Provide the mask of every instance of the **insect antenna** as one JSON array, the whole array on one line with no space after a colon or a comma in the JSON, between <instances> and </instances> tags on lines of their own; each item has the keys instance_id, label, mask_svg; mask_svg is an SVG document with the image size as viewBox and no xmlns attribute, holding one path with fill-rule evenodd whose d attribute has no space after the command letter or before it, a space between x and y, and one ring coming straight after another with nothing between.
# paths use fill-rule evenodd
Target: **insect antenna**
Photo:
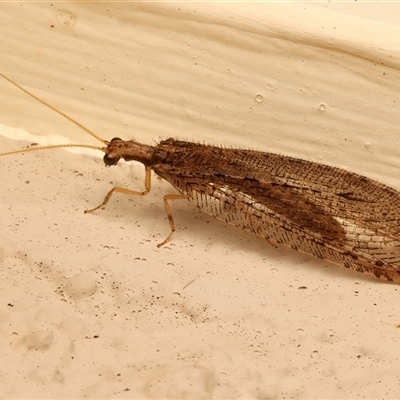
<instances>
[{"instance_id":1,"label":"insect antenna","mask_svg":"<svg viewBox=\"0 0 400 400\"><path fill-rule=\"evenodd\" d=\"M0 76L19 89L34 99L50 109L54 111L77 126L81 129L86 132L90 135L106 145L110 144L108 141L102 138L86 127L71 117L50 104L43 100L0 72ZM0 152L0 156L3 156L34 151L59 148L70 148L74 147L83 148L89 148L98 150L105 151L105 148L97 146L82 144L61 144L59 145L40 146L34 148L22 149L1 153Z\"/></svg>"},{"instance_id":2,"label":"insect antenna","mask_svg":"<svg viewBox=\"0 0 400 400\"><path fill-rule=\"evenodd\" d=\"M81 144L58 144L60 145L55 145L41 146L23 149L16 150L2 153L0 153L0 156L4 156L16 154L21 153L44 150L60 148L88 148L98 150L105 152L105 147Z\"/></svg>"}]
</instances>

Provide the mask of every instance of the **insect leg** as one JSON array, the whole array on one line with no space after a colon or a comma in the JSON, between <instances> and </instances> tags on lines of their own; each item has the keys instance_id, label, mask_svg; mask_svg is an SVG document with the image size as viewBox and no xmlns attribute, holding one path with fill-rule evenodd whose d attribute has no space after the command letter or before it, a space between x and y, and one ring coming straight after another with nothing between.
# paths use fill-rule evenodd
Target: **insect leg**
<instances>
[{"instance_id":1,"label":"insect leg","mask_svg":"<svg viewBox=\"0 0 400 400\"><path fill-rule=\"evenodd\" d=\"M105 197L102 203L93 209L85 210L85 213L91 213L101 208L107 204L113 194L117 192L132 195L139 196L143 196L149 193L149 192L151 188L151 167L145 167L145 190L141 192L128 189L120 187L115 187L110 190Z\"/></svg>"},{"instance_id":2,"label":"insect leg","mask_svg":"<svg viewBox=\"0 0 400 400\"><path fill-rule=\"evenodd\" d=\"M185 196L181 194L168 194L164 196L164 203L165 209L169 220L170 228L171 226L171 231L170 233L165 240L157 245L157 247L160 247L166 244L171 238L176 229L172 214L172 211L168 201L171 200L185 199Z\"/></svg>"}]
</instances>

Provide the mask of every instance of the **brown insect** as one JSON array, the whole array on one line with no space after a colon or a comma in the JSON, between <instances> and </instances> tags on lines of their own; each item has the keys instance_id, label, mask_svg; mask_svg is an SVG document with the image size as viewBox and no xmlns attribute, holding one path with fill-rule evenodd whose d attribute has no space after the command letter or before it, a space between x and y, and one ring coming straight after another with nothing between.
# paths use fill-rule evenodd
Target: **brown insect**
<instances>
[{"instance_id":1,"label":"brown insect","mask_svg":"<svg viewBox=\"0 0 400 400\"><path fill-rule=\"evenodd\" d=\"M280 244L368 275L393 281L400 281L400 193L391 187L358 174L334 167L301 159L270 153L241 149L233 149L188 142L170 138L154 146L143 144L133 140L125 141L117 137L107 142L73 119L37 97L5 76L0 74L4 78L29 95L60 114L105 144L105 148L87 145L67 145L49 146L0 154L5 155L61 147L87 147L104 151L104 161L107 166L116 165L120 159L141 162L145 167L145 190L141 192L119 187L110 190L100 205L84 212L93 212L106 205L115 192L144 196L151 190L151 170L178 190L180 194L168 194L163 198L172 232L158 247L170 241L175 228L169 201L173 199L186 199L211 216L262 237L272 244Z\"/></svg>"}]
</instances>

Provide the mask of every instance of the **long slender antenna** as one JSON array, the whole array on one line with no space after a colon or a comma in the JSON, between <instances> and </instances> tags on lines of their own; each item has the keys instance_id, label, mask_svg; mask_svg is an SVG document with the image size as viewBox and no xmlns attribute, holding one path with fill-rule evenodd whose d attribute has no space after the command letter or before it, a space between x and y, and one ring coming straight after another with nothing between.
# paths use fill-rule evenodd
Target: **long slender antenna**
<instances>
[{"instance_id":1,"label":"long slender antenna","mask_svg":"<svg viewBox=\"0 0 400 400\"><path fill-rule=\"evenodd\" d=\"M104 144L108 144L108 142L74 119L68 115L54 107L34 94L24 88L0 72L0 76L24 92L28 95L44 105L50 109L54 111L68 120ZM83 147L86 145L80 145L74 147ZM46 147L47 148L55 148L56 146ZM63 146L64 147L72 147L71 145ZM9 154L5 153L1 155ZM38 147L34 150L39 149ZM16 153L11 153L14 154Z\"/></svg>"},{"instance_id":2,"label":"long slender antenna","mask_svg":"<svg viewBox=\"0 0 400 400\"><path fill-rule=\"evenodd\" d=\"M98 150L105 152L106 148L104 147L90 145L80 144L58 144L60 145L56 145L42 146L29 148L16 150L2 153L0 153L0 156L5 156L14 154L30 152L35 151L51 149L60 148L88 148Z\"/></svg>"}]
</instances>

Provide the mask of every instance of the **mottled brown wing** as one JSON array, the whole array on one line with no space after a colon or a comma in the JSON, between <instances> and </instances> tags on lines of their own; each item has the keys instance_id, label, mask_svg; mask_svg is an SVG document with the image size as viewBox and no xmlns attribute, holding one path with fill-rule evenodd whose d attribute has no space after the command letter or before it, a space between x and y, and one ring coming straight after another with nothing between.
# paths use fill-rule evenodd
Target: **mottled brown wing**
<instances>
[{"instance_id":1,"label":"mottled brown wing","mask_svg":"<svg viewBox=\"0 0 400 400\"><path fill-rule=\"evenodd\" d=\"M269 240L368 274L392 280L400 276L400 253L399 230L400 201L398 191L367 178L338 168L269 153L227 149L190 144L190 146L174 146L173 151L162 149L168 155L161 165L152 166L156 173L169 181L191 201L205 212L230 224L254 233Z\"/></svg>"}]
</instances>

